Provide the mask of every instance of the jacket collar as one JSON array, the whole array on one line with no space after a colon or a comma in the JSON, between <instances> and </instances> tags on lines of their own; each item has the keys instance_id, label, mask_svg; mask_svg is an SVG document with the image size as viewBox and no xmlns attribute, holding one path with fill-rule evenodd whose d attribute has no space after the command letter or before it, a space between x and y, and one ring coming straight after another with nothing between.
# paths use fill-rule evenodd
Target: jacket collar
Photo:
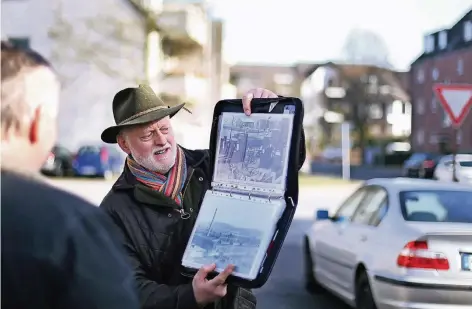
<instances>
[{"instance_id":1,"label":"jacket collar","mask_svg":"<svg viewBox=\"0 0 472 309\"><path fill-rule=\"evenodd\" d=\"M138 182L135 177L131 172L125 162L124 168L122 173L112 187L113 190L117 190L128 189L134 188ZM208 151L196 150L190 150L183 147L179 145L184 152L185 157L187 165L193 168L197 168L209 157Z\"/></svg>"}]
</instances>

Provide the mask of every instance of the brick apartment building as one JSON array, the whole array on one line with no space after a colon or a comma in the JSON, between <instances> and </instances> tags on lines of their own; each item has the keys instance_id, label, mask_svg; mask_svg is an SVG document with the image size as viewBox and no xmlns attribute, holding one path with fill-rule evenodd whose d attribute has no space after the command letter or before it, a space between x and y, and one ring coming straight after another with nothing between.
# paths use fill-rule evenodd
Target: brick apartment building
<instances>
[{"instance_id":1,"label":"brick apartment building","mask_svg":"<svg viewBox=\"0 0 472 309\"><path fill-rule=\"evenodd\" d=\"M454 130L449 119L442 106L433 92L432 88L435 83L449 83L472 84L472 9L450 28L438 31L425 36L424 51L411 65L409 80L410 84L409 88L412 100L412 125L411 142L413 151L429 151L433 152L450 150L454 145ZM457 139L460 151L472 151L472 112L465 120L458 132Z\"/></svg>"}]
</instances>

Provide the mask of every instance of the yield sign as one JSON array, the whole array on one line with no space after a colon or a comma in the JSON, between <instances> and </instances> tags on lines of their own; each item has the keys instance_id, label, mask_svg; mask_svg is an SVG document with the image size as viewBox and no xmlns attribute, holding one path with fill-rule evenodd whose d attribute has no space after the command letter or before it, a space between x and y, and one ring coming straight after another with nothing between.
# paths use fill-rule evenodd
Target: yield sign
<instances>
[{"instance_id":1,"label":"yield sign","mask_svg":"<svg viewBox=\"0 0 472 309\"><path fill-rule=\"evenodd\" d=\"M450 118L453 126L459 128L469 112L472 108L472 85L466 84L436 84L432 87L438 97L440 102Z\"/></svg>"}]
</instances>

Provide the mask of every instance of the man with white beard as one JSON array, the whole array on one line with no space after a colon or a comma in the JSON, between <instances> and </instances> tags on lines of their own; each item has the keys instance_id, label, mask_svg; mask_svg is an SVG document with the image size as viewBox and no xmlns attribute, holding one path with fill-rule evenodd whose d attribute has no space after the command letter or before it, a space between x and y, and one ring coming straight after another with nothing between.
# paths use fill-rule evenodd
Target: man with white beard
<instances>
[{"instance_id":1,"label":"man with white beard","mask_svg":"<svg viewBox=\"0 0 472 309\"><path fill-rule=\"evenodd\" d=\"M141 85L136 88L126 88L116 94L113 101L113 109L116 125L105 129L100 137L107 143L118 143L121 149L128 154L123 173L99 206L109 214L121 231L122 240L135 272L135 277L142 308L165 309L254 309L257 301L251 291L233 286L227 286L226 279L235 268L231 264L215 278L208 280L206 276L216 268L215 264L202 267L192 279L181 275L180 263L200 208L205 192L210 188L211 176L210 172L211 162L208 150L188 150L177 144L170 119L182 108L184 104L169 108L160 100L149 86ZM259 88L248 91L243 99L243 107L246 114L250 114L250 103L252 98L278 98L276 94L268 90ZM302 134L300 157L300 167L303 163L305 158L305 142Z\"/></svg>"}]
</instances>

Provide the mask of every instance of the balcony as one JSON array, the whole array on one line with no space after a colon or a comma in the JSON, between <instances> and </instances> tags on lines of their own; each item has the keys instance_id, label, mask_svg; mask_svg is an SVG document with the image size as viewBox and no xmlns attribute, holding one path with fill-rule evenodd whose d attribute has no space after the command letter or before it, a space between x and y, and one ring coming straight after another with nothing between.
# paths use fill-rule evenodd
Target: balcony
<instances>
[{"instance_id":1,"label":"balcony","mask_svg":"<svg viewBox=\"0 0 472 309\"><path fill-rule=\"evenodd\" d=\"M200 76L204 76L208 74L208 66L202 53L194 53L178 57L166 57L163 62L163 73L171 75L181 75L191 73L193 73Z\"/></svg>"},{"instance_id":2,"label":"balcony","mask_svg":"<svg viewBox=\"0 0 472 309\"><path fill-rule=\"evenodd\" d=\"M167 101L173 101L172 99L176 100L176 103L180 101L186 100L192 102L198 103L207 101L208 95L208 80L204 78L197 77L190 74L184 75L169 75L166 77L164 77L160 83L159 88L160 92L163 97L167 98Z\"/></svg>"},{"instance_id":3,"label":"balcony","mask_svg":"<svg viewBox=\"0 0 472 309\"><path fill-rule=\"evenodd\" d=\"M171 55L188 54L191 50L200 49L207 44L208 38L208 21L207 17L203 11L197 7L191 6L169 7L165 6L163 11L158 17L157 24L163 35L163 49L166 54Z\"/></svg>"}]
</instances>

